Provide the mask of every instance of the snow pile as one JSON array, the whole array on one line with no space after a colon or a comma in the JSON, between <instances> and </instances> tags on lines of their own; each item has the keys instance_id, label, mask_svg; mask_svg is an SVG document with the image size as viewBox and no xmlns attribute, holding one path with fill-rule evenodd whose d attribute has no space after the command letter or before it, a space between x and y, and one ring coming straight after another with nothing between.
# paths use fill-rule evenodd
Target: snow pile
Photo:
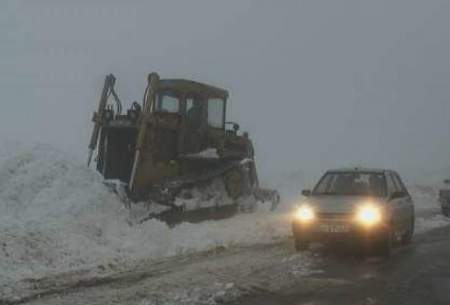
<instances>
[{"instance_id":1,"label":"snow pile","mask_svg":"<svg viewBox=\"0 0 450 305\"><path fill-rule=\"evenodd\" d=\"M237 244L267 243L290 234L288 214L272 213L262 209L253 214L242 214L230 219L192 224L184 223L170 230L166 224L156 220L152 220L139 224L133 223L129 212L118 198L103 184L102 179L94 170L90 169L49 146L40 144L31 146L16 146L8 149L0 148L0 267L1 281L16 280L26 277L38 277L50 272L59 272L87 268L104 270L126 261L144 258L157 258L195 251L207 250L217 247L226 247Z\"/></svg>"},{"instance_id":2,"label":"snow pile","mask_svg":"<svg viewBox=\"0 0 450 305\"><path fill-rule=\"evenodd\" d=\"M441 210L437 195L438 193L439 185L419 185L415 184L410 186L409 190L414 201L416 214L415 233L424 233L430 230L435 229L441 227L450 225L450 219L441 214Z\"/></svg>"},{"instance_id":3,"label":"snow pile","mask_svg":"<svg viewBox=\"0 0 450 305\"><path fill-rule=\"evenodd\" d=\"M99 176L83 166L76 165L63 154L45 145L36 145L31 147L19 147L17 152L3 150L0 154L0 243L2 247L0 254L0 269L3 277L15 277L31 276L50 269L70 269L89 263L89 257L101 258L110 254L112 249L105 248L107 232L114 230L114 223L125 223L123 206L102 184Z\"/></svg>"},{"instance_id":4,"label":"snow pile","mask_svg":"<svg viewBox=\"0 0 450 305\"><path fill-rule=\"evenodd\" d=\"M255 213L238 215L232 218L219 221L209 221L198 224L183 223L171 229L164 223L157 220L150 220L142 223L136 222L136 215L147 212L142 206L135 206L131 211L125 208L123 202L104 184L101 176L92 169L47 145L38 144L30 146L6 145L0 146L0 283L31 277L36 278L49 273L83 269L102 272L115 269L120 264L146 258L154 259L186 253L236 245L247 245L261 243L270 243L277 239L291 235L290 225L293 206L298 199L304 181L301 171L280 179L279 187L284 200L276 212L270 212L269 207L259 205ZM417 214L430 212L436 214L439 209L434 188L414 186L409 188L415 200ZM444 217L435 216L419 216L417 223L418 231L421 232L450 223ZM288 182L283 186L283 180Z\"/></svg>"},{"instance_id":5,"label":"snow pile","mask_svg":"<svg viewBox=\"0 0 450 305\"><path fill-rule=\"evenodd\" d=\"M428 218L422 217L417 218L415 226L415 232L420 234L433 229L450 225L450 220L449 218L444 216L445 215L434 215Z\"/></svg>"},{"instance_id":6,"label":"snow pile","mask_svg":"<svg viewBox=\"0 0 450 305\"><path fill-rule=\"evenodd\" d=\"M416 212L419 213L428 211L431 212L437 212L440 208L440 204L437 197L438 193L438 187L431 185L419 185L416 184L408 186L408 188L414 201L415 207Z\"/></svg>"},{"instance_id":7,"label":"snow pile","mask_svg":"<svg viewBox=\"0 0 450 305\"><path fill-rule=\"evenodd\" d=\"M196 188L190 191L188 196L183 196L177 197L175 201L175 205L182 206L185 211L195 210L201 208L205 208L217 206L222 206L235 204L233 200L227 196L224 183L218 179L215 179L211 184L201 188L201 189Z\"/></svg>"}]
</instances>

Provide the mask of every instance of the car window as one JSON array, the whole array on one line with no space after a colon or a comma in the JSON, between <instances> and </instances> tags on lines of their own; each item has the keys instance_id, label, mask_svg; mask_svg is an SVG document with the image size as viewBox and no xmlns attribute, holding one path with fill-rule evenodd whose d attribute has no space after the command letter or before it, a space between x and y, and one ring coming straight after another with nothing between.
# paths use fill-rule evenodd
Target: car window
<instances>
[{"instance_id":1,"label":"car window","mask_svg":"<svg viewBox=\"0 0 450 305\"><path fill-rule=\"evenodd\" d=\"M406 193L407 194L409 194L403 182L400 177L397 173L395 173L393 174L394 180L399 187L399 190Z\"/></svg>"},{"instance_id":2,"label":"car window","mask_svg":"<svg viewBox=\"0 0 450 305\"><path fill-rule=\"evenodd\" d=\"M337 175L325 174L321 179L317 185L314 190L314 193L320 194L328 192L326 191L332 188L331 187L331 186L334 180L336 179Z\"/></svg>"},{"instance_id":3,"label":"car window","mask_svg":"<svg viewBox=\"0 0 450 305\"><path fill-rule=\"evenodd\" d=\"M325 195L372 196L383 197L386 195L384 175L379 173L361 172L330 172L325 174L313 190L313 194L318 195Z\"/></svg>"},{"instance_id":4,"label":"car window","mask_svg":"<svg viewBox=\"0 0 450 305\"><path fill-rule=\"evenodd\" d=\"M397 182L399 181L396 181L395 177L392 173L388 174L391 176L394 186L394 190L397 191L402 191L401 185Z\"/></svg>"},{"instance_id":5,"label":"car window","mask_svg":"<svg viewBox=\"0 0 450 305\"><path fill-rule=\"evenodd\" d=\"M389 195L390 194L394 193L397 189L397 186L395 184L391 174L387 174L386 177L387 187Z\"/></svg>"}]
</instances>

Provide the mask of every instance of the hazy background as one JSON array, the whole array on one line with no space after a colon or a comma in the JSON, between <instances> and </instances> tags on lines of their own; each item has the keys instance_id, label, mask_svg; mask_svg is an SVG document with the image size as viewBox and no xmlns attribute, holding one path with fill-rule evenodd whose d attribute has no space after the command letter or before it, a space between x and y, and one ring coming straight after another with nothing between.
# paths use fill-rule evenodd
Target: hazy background
<instances>
[{"instance_id":1,"label":"hazy background","mask_svg":"<svg viewBox=\"0 0 450 305\"><path fill-rule=\"evenodd\" d=\"M192 78L229 89L231 94L229 118L240 122L242 129L248 130L255 141L258 163L264 174L300 169L315 172L328 167L359 165L391 167L410 173L431 172L450 166L450 0L407 0L345 1L341 0L255 1L56 1L1 1L0 9L0 140L16 139L49 143L85 160L92 113L97 104L105 74L114 73L118 79L117 90L123 101L141 101L149 71L157 71L163 77Z\"/></svg>"}]
</instances>

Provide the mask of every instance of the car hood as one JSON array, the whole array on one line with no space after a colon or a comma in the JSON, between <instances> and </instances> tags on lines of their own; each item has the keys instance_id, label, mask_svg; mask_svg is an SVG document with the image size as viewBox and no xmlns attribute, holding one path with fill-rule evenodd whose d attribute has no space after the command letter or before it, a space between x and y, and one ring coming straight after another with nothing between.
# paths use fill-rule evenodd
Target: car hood
<instances>
[{"instance_id":1,"label":"car hood","mask_svg":"<svg viewBox=\"0 0 450 305\"><path fill-rule=\"evenodd\" d=\"M357 207L365 203L372 202L381 203L381 198L377 198L364 196L312 196L307 199L307 203L311 205L318 213L350 213L354 211Z\"/></svg>"}]
</instances>

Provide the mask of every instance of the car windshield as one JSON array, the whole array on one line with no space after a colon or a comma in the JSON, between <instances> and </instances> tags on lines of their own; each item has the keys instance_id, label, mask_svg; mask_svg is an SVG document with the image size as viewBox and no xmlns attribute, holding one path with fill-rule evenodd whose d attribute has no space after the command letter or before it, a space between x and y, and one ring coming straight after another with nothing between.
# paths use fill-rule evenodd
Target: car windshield
<instances>
[{"instance_id":1,"label":"car windshield","mask_svg":"<svg viewBox=\"0 0 450 305\"><path fill-rule=\"evenodd\" d=\"M384 174L380 173L340 172L329 172L324 175L314 189L313 194L318 195L336 195L359 196L370 196L383 197L386 193L386 186Z\"/></svg>"}]
</instances>

